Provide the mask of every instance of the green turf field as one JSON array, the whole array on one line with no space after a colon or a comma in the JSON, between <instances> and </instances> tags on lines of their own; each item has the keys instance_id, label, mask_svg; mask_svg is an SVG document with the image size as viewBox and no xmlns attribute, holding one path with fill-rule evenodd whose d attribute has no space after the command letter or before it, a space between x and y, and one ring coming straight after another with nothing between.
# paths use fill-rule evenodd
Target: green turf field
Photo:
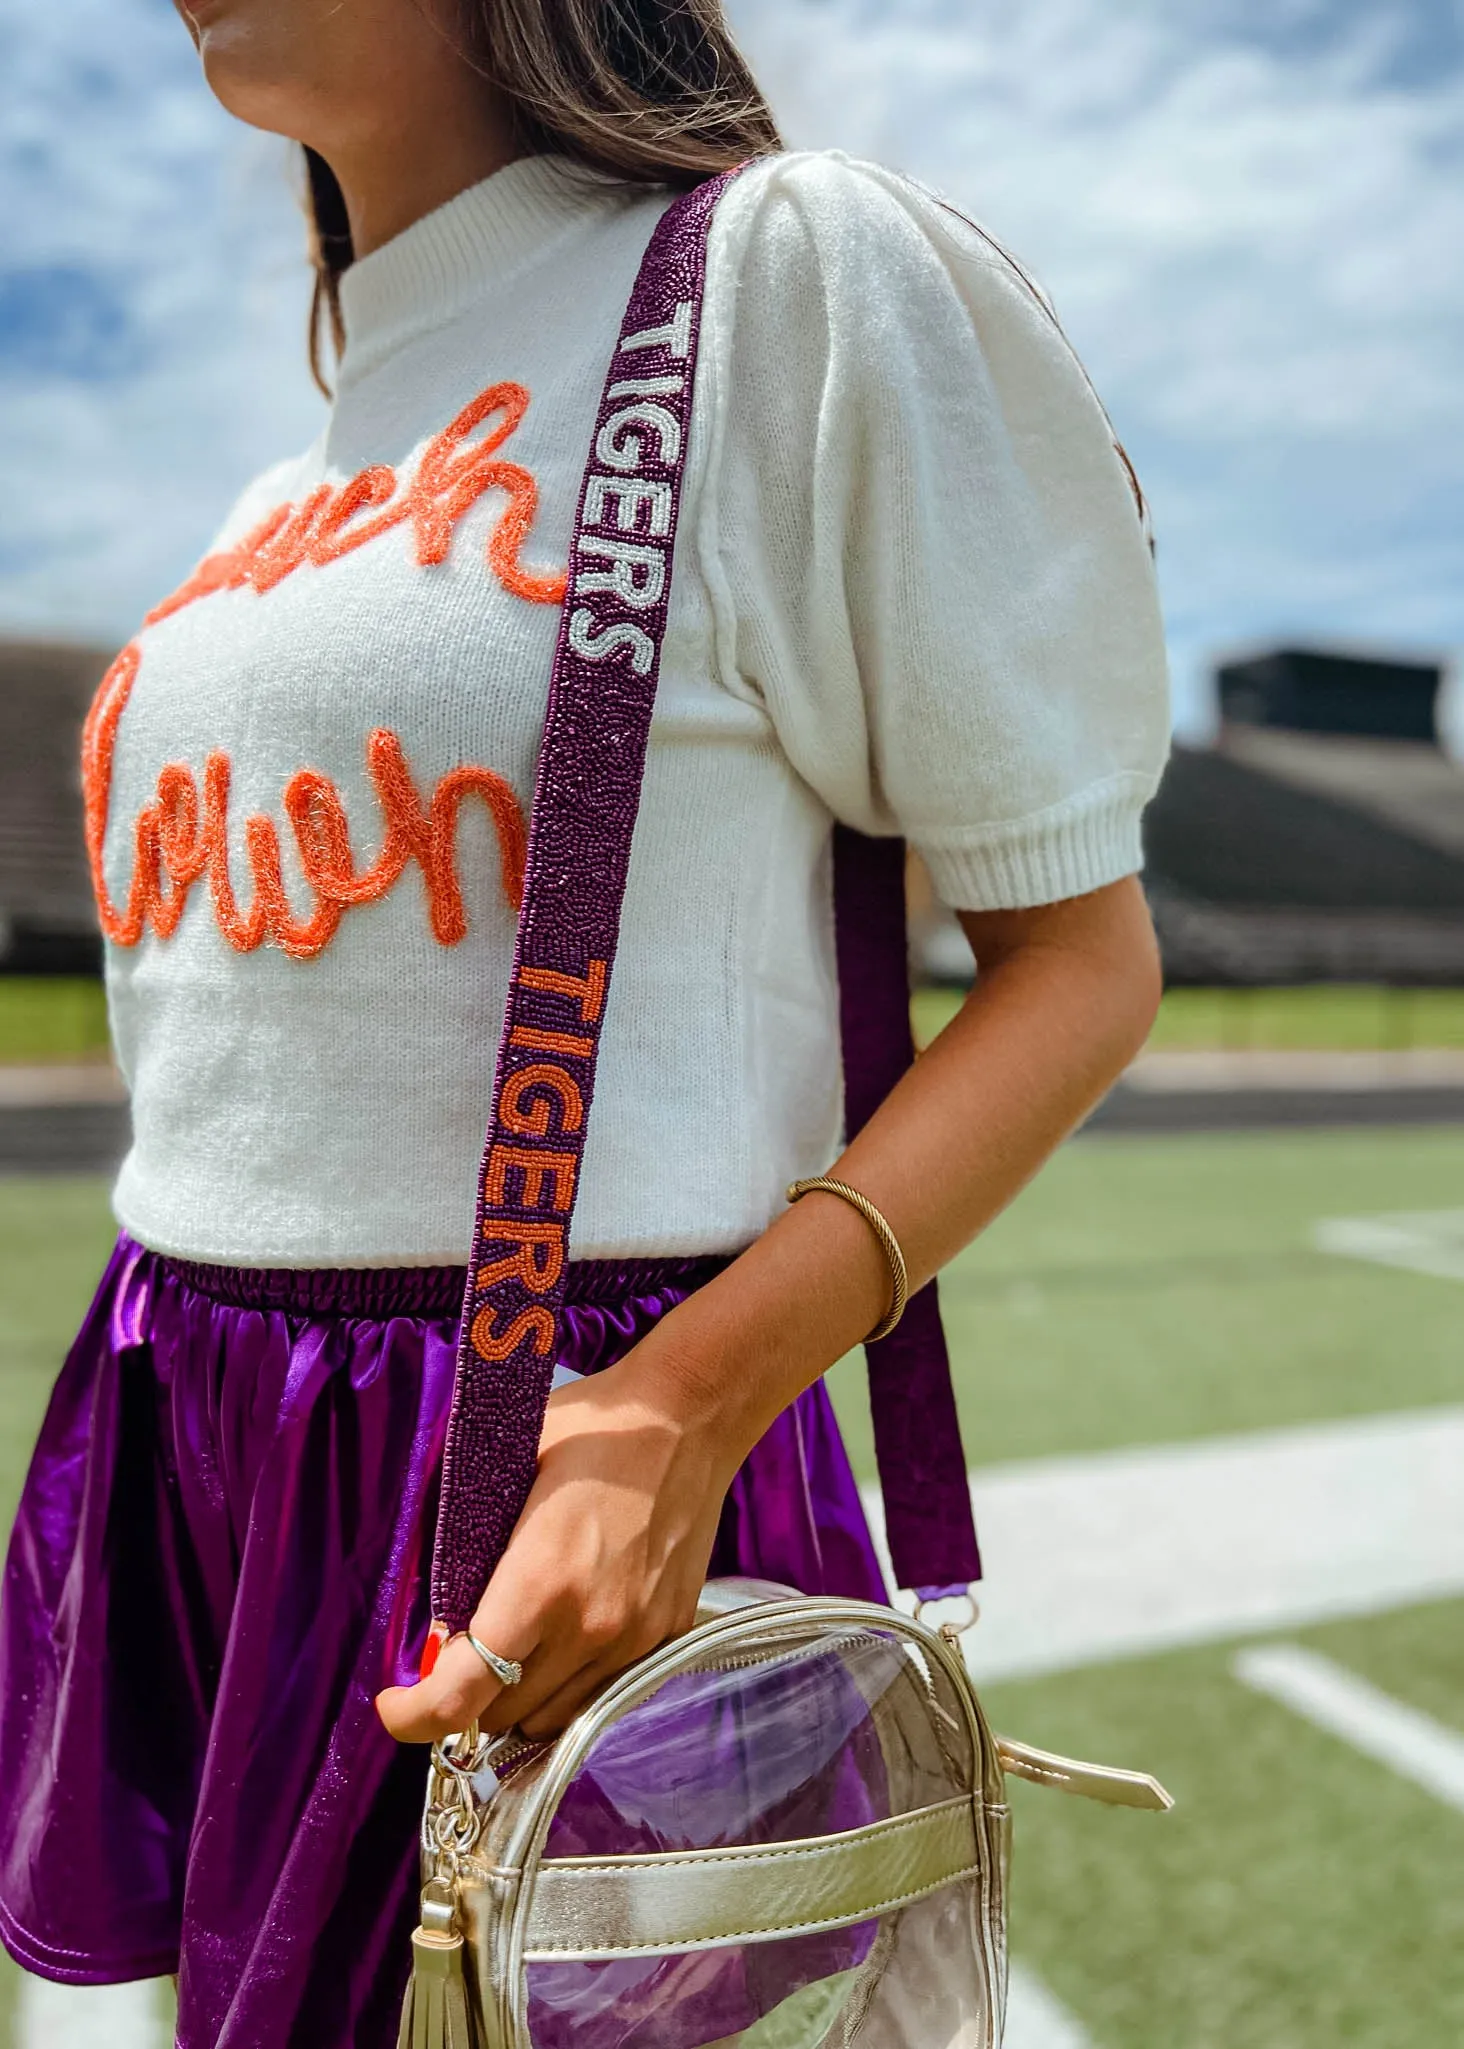
<instances>
[{"instance_id":1,"label":"green turf field","mask_svg":"<svg viewBox=\"0 0 1464 2049\"><path fill-rule=\"evenodd\" d=\"M1158 1048L1240 1048L1367 1049L1405 1046L1464 1047L1464 990L1415 990L1368 987L1310 987L1278 990L1180 989L1167 992L1150 1043ZM101 1058L108 1048L105 1008L100 982L76 978L0 977L0 1062L33 1062ZM954 1013L960 994L944 988L919 991L914 1005L919 1035L926 1040Z\"/></svg>"},{"instance_id":2,"label":"green turf field","mask_svg":"<svg viewBox=\"0 0 1464 2049\"><path fill-rule=\"evenodd\" d=\"M1371 1050L1413 1047L1464 1048L1464 990L1314 985L1279 989L1182 988L1166 991L1149 1043L1156 1050L1220 1049ZM962 993L945 987L918 990L913 1003L918 1038L925 1043L947 1022L961 1001Z\"/></svg>"},{"instance_id":3,"label":"green turf field","mask_svg":"<svg viewBox=\"0 0 1464 2049\"><path fill-rule=\"evenodd\" d=\"M1278 989L1186 988L1167 991L1151 1042L1157 1048L1222 1048L1373 1049L1411 1046L1464 1047L1464 990L1353 986L1310 986Z\"/></svg>"},{"instance_id":4,"label":"green turf field","mask_svg":"<svg viewBox=\"0 0 1464 2049\"><path fill-rule=\"evenodd\" d=\"M1464 1399L1463 1290L1457 1284L1328 1257L1311 1249L1309 1231L1316 1218L1464 1206L1464 1131L1437 1130L1094 1139L1068 1146L980 1244L954 1264L941 1283L969 1457L976 1463L1147 1444ZM873 1474L857 1361L850 1359L833 1376L860 1475Z\"/></svg>"},{"instance_id":5,"label":"green turf field","mask_svg":"<svg viewBox=\"0 0 1464 2049\"><path fill-rule=\"evenodd\" d=\"M1016 1786L1012 1944L1105 2049L1434 2049L1464 2040L1464 1816L1235 1682L1226 1649L1208 1649L987 1689L986 1705L996 1724L1048 1748L1141 1764L1163 1778L1179 1804L1162 1822ZM1297 1637L1464 1728L1464 1602L1442 1604L1299 1633Z\"/></svg>"},{"instance_id":6,"label":"green turf field","mask_svg":"<svg viewBox=\"0 0 1464 2049\"><path fill-rule=\"evenodd\" d=\"M1238 1682L1229 1668L1235 1644L1211 1644L989 1688L993 1720L1029 1740L1157 1771L1181 1802L1165 1820L1108 1812L1019 1787L1013 1941L1098 2049L1435 2049L1464 2040L1464 1815ZM1464 1283L1319 1254L1310 1242L1318 1218L1464 1208L1464 1131L1448 1129L1086 1140L1069 1147L943 1284L969 1452L980 1465L1233 1433L1464 1403ZM47 1387L111 1236L99 1182L0 1180L0 1514L8 1517ZM1288 1633L1464 1735L1464 1602L1440 1602ZM850 1361L835 1373L837 1396L860 1471L871 1470L858 1376Z\"/></svg>"},{"instance_id":7,"label":"green turf field","mask_svg":"<svg viewBox=\"0 0 1464 2049\"><path fill-rule=\"evenodd\" d=\"M0 1062L29 1063L103 1058L108 1045L105 1003L101 983L96 979L0 977Z\"/></svg>"}]
</instances>

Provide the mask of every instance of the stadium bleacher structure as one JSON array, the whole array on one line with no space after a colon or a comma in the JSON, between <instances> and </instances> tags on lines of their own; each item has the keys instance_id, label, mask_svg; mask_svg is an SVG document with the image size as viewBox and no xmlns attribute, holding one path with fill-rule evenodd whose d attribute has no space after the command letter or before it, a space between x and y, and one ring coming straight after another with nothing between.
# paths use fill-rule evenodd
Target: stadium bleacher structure
<instances>
[{"instance_id":1,"label":"stadium bleacher structure","mask_svg":"<svg viewBox=\"0 0 1464 2049\"><path fill-rule=\"evenodd\" d=\"M1146 881L1170 983L1282 985L1319 981L1449 985L1464 981L1464 772L1420 726L1425 703L1432 732L1443 668L1305 651L1284 651L1219 671L1220 734L1213 749L1177 748L1146 821Z\"/></svg>"},{"instance_id":2,"label":"stadium bleacher structure","mask_svg":"<svg viewBox=\"0 0 1464 2049\"><path fill-rule=\"evenodd\" d=\"M99 972L100 956L83 836L79 768L80 730L87 706L111 657L107 650L66 642L0 641L0 973L70 974Z\"/></svg>"},{"instance_id":3,"label":"stadium bleacher structure","mask_svg":"<svg viewBox=\"0 0 1464 2049\"><path fill-rule=\"evenodd\" d=\"M1464 772L1431 737L1442 667L1282 649L1217 671L1222 723L1214 748L1178 747L1146 821L1146 883L1171 984L1289 985L1314 981L1464 984ZM77 757L81 721L109 654L91 645L0 640L0 973L92 973L100 963L84 852ZM938 912L922 875L911 877L916 967L937 983L970 980L971 958L954 920Z\"/></svg>"}]
</instances>

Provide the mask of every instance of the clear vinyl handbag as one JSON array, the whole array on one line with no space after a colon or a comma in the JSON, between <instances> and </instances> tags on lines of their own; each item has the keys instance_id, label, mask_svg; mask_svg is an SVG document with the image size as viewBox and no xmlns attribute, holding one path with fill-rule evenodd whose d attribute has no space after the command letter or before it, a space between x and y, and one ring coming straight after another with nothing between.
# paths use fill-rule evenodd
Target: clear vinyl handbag
<instances>
[{"instance_id":1,"label":"clear vinyl handbag","mask_svg":"<svg viewBox=\"0 0 1464 2049\"><path fill-rule=\"evenodd\" d=\"M1001 2040L1006 1976L1005 1927L1010 1824L1006 1772L1117 1804L1163 1810L1169 1798L1153 1779L1048 1756L991 1735L954 1635L869 1603L805 1597L757 1581L710 1582L696 1628L622 1675L553 1743L466 1733L435 1750L422 1833L424 1891L399 2049L696 2049L735 2042L750 2049L995 2049Z\"/></svg>"},{"instance_id":2,"label":"clear vinyl handbag","mask_svg":"<svg viewBox=\"0 0 1464 2049\"><path fill-rule=\"evenodd\" d=\"M616 1679L554 1743L463 1732L434 1749L422 1832L423 1896L400 2049L807 2049L859 2040L870 2049L997 2049L1005 1993L1006 1771L1137 1807L1169 1805L1153 1780L1052 1759L991 1737L954 1637L870 1602L807 1597L761 1582L711 1582L696 1627ZM569 1239L669 602L672 556L690 430L708 231L725 177L672 203L648 244L602 396L579 508L530 826L522 905L474 1225L432 1564L432 1645L466 1627L528 1497L554 1366ZM934 1283L913 1296L897 1329L869 1345L871 1404L891 1556L898 1581L927 1597L964 1591L981 1569ZM911 1060L901 846L835 828L831 858L847 1128L859 1128Z\"/></svg>"}]
</instances>

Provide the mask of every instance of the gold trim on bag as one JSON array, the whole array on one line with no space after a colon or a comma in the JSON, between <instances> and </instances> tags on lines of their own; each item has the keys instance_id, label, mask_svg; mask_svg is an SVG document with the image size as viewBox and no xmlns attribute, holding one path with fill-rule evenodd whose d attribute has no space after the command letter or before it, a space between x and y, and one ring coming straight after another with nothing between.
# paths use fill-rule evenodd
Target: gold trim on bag
<instances>
[{"instance_id":1,"label":"gold trim on bag","mask_svg":"<svg viewBox=\"0 0 1464 2049\"><path fill-rule=\"evenodd\" d=\"M1175 1805L1172 1797L1157 1779L1147 1774L1088 1763L1054 1754L999 1736L996 1740L999 1763L1005 1772L1029 1782L1102 1803L1155 1812L1169 1811Z\"/></svg>"},{"instance_id":2,"label":"gold trim on bag","mask_svg":"<svg viewBox=\"0 0 1464 2049\"><path fill-rule=\"evenodd\" d=\"M529 1914L523 1962L665 1954L810 1933L851 1925L894 1911L979 1870L981 1861L975 1804L969 1796L839 1833L787 1842L668 1853L541 1860Z\"/></svg>"},{"instance_id":3,"label":"gold trim on bag","mask_svg":"<svg viewBox=\"0 0 1464 2049\"><path fill-rule=\"evenodd\" d=\"M980 1886L975 1932L989 2004L968 2049L994 2049L1001 2036L1007 1836L1006 1773L1104 1802L1161 1811L1173 1803L1149 1776L1087 1764L992 1736L956 1639L896 1610L837 1598L795 1596L754 1580L716 1582L705 1590L696 1627L611 1682L558 1739L531 1743L516 1733L485 1739L474 1729L436 1746L423 1821L424 1933L402 2038L404 2049L456 2049L465 2024L471 2049L529 2049L526 1966L531 1962L683 1952L872 1920L959 1881ZM814 1634L824 1634L827 1647L876 1635L904 1646L913 1673L943 1671L952 1688L950 1712L929 1708L969 1742L968 1794L835 1836L648 1856L551 1859L543 1854L560 1797L605 1732L673 1675L800 1656Z\"/></svg>"}]
</instances>

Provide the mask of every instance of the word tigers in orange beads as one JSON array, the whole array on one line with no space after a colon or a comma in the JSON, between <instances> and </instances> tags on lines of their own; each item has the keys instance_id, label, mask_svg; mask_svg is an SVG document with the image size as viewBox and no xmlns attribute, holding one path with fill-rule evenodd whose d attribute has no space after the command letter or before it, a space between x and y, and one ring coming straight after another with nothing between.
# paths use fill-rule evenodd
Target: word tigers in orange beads
<instances>
[{"instance_id":1,"label":"word tigers in orange beads","mask_svg":"<svg viewBox=\"0 0 1464 2049\"><path fill-rule=\"evenodd\" d=\"M159 773L155 797L139 811L133 830L133 865L124 905L118 906L107 883L104 858L118 727L140 667L140 650L134 642L119 656L101 685L84 728L82 757L87 849L103 935L117 946L135 947L149 927L164 940L175 933L193 887L205 881L218 927L231 948L246 954L269 942L297 960L313 959L331 943L346 910L385 898L413 860L423 872L433 937L445 947L459 943L469 929L455 862L457 815L465 798L476 795L488 807L498 839L502 893L515 912L521 902L527 843L525 816L510 783L489 769L465 764L440 777L429 801L423 803L397 735L384 727L369 734L366 765L386 824L380 851L365 869L356 865L344 806L334 782L314 769L299 770L282 793L302 872L316 900L308 916L297 915L284 888L279 833L272 817L255 814L244 820L244 842L253 888L247 910L235 895L229 859L230 759L218 750L205 760L202 794L188 766L168 763Z\"/></svg>"},{"instance_id":2,"label":"word tigers in orange beads","mask_svg":"<svg viewBox=\"0 0 1464 2049\"><path fill-rule=\"evenodd\" d=\"M520 557L538 510L538 485L529 470L495 456L521 423L531 399L526 387L503 381L481 392L426 446L414 480L403 488L390 465L371 465L340 487L322 483L297 506L289 502L274 509L235 545L205 558L179 589L148 613L143 624L152 626L213 592L251 587L263 594L306 563L319 567L343 557L399 525L411 526L419 567L445 561L456 524L486 491L505 492L509 500L486 545L488 565L506 591L531 602L561 604L567 587L565 572L526 568ZM468 438L487 423L491 423L481 440Z\"/></svg>"},{"instance_id":3,"label":"word tigers in orange beads","mask_svg":"<svg viewBox=\"0 0 1464 2049\"><path fill-rule=\"evenodd\" d=\"M483 1256L471 1267L474 1293L487 1293L504 1280L518 1280L531 1295L547 1295L558 1285L569 1253L565 1219L572 1208L579 1157L573 1150L495 1140L485 1159L480 1182L480 1228L483 1245L512 1248L496 1257ZM536 1060L507 1070L500 1084L496 1121L516 1140L567 1138L582 1131L586 1109L581 1086L565 1068L554 1062ZM556 1334L552 1312L536 1303L523 1307L500 1331L497 1306L489 1302L476 1310L469 1327L469 1343L486 1363L507 1360L530 1335L537 1355L546 1356ZM596 1026L602 1018L609 977L609 961L591 958L583 976L518 961L513 985L574 1005L580 1026ZM594 1042L579 1035L516 1025L508 1036L510 1049L561 1051L587 1059L594 1055Z\"/></svg>"}]
</instances>

